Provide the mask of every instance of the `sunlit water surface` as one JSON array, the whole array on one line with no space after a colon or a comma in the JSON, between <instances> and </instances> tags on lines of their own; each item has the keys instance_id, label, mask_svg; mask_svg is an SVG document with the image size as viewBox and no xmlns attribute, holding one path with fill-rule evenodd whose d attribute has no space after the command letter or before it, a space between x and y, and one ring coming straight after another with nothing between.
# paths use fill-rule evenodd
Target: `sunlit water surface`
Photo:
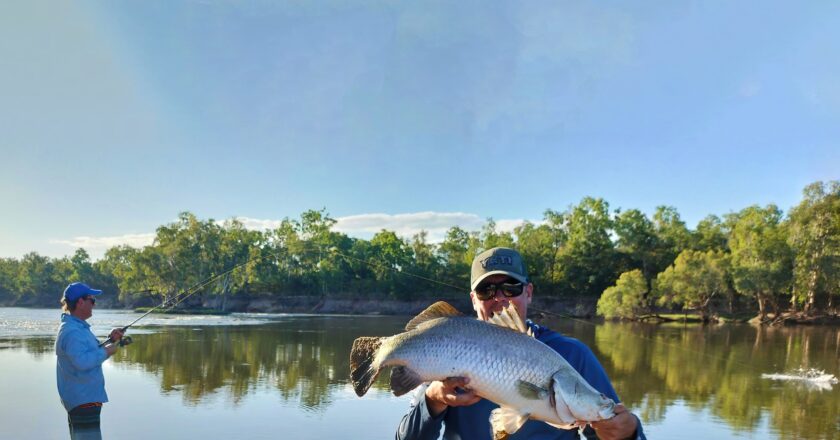
<instances>
[{"instance_id":1,"label":"sunlit water surface","mask_svg":"<svg viewBox=\"0 0 840 440\"><path fill-rule=\"evenodd\" d=\"M393 438L395 427L409 405L409 397L393 397L387 390L387 373L364 398L357 398L348 382L350 345L357 336L388 335L398 332L409 318L310 315L238 314L223 316L150 315L129 330L135 341L104 364L110 402L104 407L102 429L106 439L248 438L253 439ZM840 387L830 379L840 376L840 329L833 327L758 328L746 325L711 326L660 326L556 320L543 320L546 325L586 342L601 360L624 403L642 418L649 439L840 439ZM0 307L0 439L58 439L67 437L66 414L58 399L55 384L54 336L60 311ZM126 325L141 315L132 312L97 310L89 321L96 335L104 337L111 328Z\"/></svg>"}]
</instances>

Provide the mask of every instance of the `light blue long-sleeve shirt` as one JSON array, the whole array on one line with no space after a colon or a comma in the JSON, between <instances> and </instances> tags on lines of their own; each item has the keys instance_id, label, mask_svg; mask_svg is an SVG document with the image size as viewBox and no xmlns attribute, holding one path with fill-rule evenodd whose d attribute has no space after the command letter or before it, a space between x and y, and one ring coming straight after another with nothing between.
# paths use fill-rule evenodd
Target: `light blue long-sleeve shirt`
<instances>
[{"instance_id":1,"label":"light blue long-sleeve shirt","mask_svg":"<svg viewBox=\"0 0 840 440\"><path fill-rule=\"evenodd\" d=\"M91 331L88 323L67 313L61 315L61 321L55 346L57 358L57 387L63 406L69 411L79 405L94 402L107 402L108 398L105 389L104 377L101 365L108 357L106 350L99 346L99 342Z\"/></svg>"}]
</instances>

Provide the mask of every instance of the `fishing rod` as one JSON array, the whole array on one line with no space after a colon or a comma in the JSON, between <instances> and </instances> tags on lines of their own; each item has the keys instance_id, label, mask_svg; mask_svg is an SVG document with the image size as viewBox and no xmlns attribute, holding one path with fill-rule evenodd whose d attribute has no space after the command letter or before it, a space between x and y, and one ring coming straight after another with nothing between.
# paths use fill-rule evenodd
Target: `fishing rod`
<instances>
[{"instance_id":1,"label":"fishing rod","mask_svg":"<svg viewBox=\"0 0 840 440\"><path fill-rule=\"evenodd\" d=\"M153 307L127 325L119 329L124 333L132 326L150 314L158 310L171 310L188 298L216 280L231 273L237 269L255 261L263 260L269 257L277 257L272 252L267 255L260 256L249 259L242 263L238 264L223 272L211 276L194 284L180 293L165 300L160 304ZM117 343L120 347L133 343L131 336L125 336ZM109 335L108 339L99 344L100 347L106 344L115 342ZM137 293L150 293L155 290L148 289Z\"/></svg>"}]
</instances>

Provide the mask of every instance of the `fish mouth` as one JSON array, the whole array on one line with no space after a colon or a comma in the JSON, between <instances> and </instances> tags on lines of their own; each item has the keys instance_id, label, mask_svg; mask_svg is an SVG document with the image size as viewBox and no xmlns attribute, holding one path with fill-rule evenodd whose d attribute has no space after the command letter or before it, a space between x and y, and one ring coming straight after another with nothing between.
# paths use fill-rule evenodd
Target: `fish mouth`
<instances>
[{"instance_id":1,"label":"fish mouth","mask_svg":"<svg viewBox=\"0 0 840 440\"><path fill-rule=\"evenodd\" d=\"M602 405L601 406L598 412L599 416L603 419L607 419L611 418L615 415L614 410L615 404L612 400ZM603 399L607 397L602 394Z\"/></svg>"}]
</instances>

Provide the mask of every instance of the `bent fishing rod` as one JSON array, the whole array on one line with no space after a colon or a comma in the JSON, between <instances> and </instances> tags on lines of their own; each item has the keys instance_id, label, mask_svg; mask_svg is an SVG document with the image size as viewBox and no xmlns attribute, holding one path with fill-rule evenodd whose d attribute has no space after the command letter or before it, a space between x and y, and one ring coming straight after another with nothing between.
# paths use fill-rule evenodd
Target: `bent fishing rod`
<instances>
[{"instance_id":1,"label":"bent fishing rod","mask_svg":"<svg viewBox=\"0 0 840 440\"><path fill-rule=\"evenodd\" d=\"M249 259L242 263L238 264L223 272L211 276L191 286L180 293L175 295L150 309L130 323L119 329L124 333L132 326L150 314L156 311L171 310L188 298L219 278L225 276L242 267L250 263L271 257L277 257L270 252L268 255L260 256ZM133 342L131 336L123 336L117 344L122 347ZM99 344L100 347L115 341L109 336L106 340ZM137 293L150 293L155 290L148 289Z\"/></svg>"}]
</instances>

